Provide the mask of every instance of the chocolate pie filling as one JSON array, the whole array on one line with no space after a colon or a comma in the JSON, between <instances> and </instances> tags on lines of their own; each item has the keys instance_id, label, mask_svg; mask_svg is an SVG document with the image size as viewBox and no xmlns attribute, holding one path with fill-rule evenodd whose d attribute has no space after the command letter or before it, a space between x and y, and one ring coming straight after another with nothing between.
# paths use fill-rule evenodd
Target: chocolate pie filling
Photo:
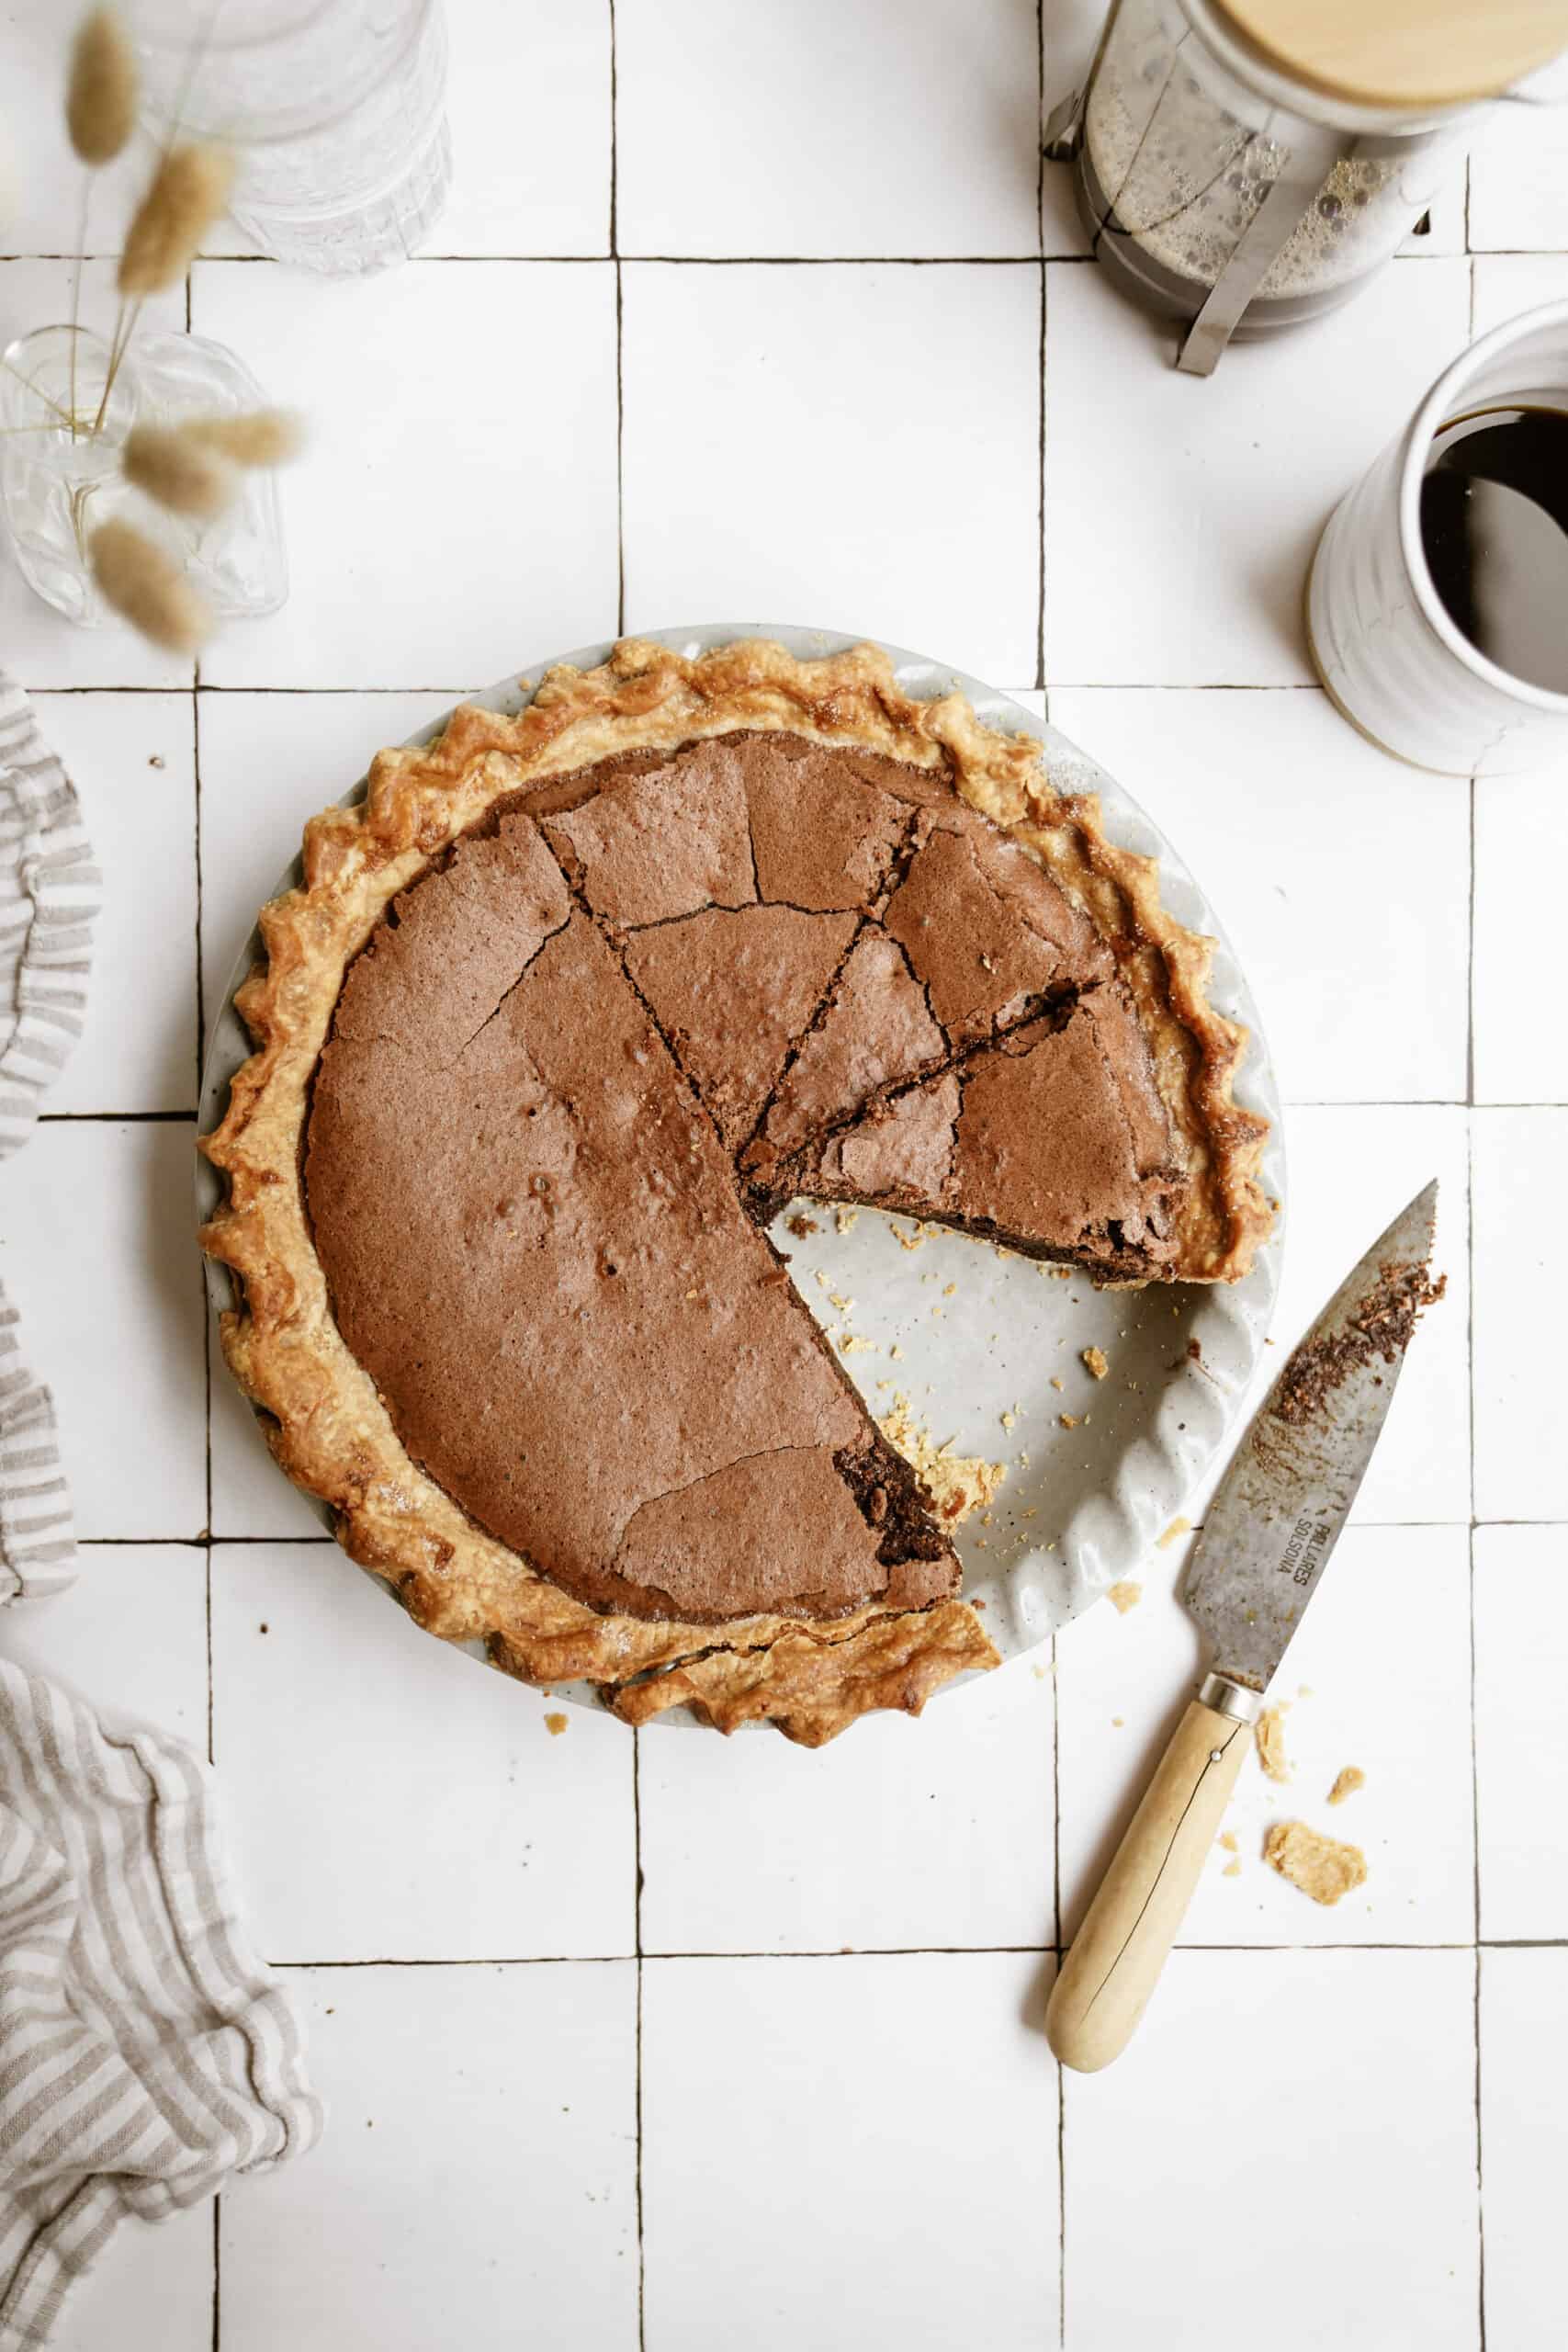
<instances>
[{"instance_id":1,"label":"chocolate pie filling","mask_svg":"<svg viewBox=\"0 0 1568 2352\"><path fill-rule=\"evenodd\" d=\"M608 761L513 803L400 896L348 972L316 1076L304 1167L308 1204L338 1328L382 1394L406 1451L480 1525L595 1609L714 1623L759 1611L825 1618L875 1601L917 1610L957 1590L959 1568L908 1468L880 1436L758 1224L794 1189L908 1208L1115 1275L1159 1271L1180 1185L1147 1050L1104 940L1036 863L928 770L780 733L732 733L665 755Z\"/></svg>"}]
</instances>

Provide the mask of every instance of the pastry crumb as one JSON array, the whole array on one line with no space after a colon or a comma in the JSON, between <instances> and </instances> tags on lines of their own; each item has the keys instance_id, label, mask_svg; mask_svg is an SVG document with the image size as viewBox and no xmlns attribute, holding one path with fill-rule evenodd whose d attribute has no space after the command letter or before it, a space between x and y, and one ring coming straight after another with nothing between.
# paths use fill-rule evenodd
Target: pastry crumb
<instances>
[{"instance_id":1,"label":"pastry crumb","mask_svg":"<svg viewBox=\"0 0 1568 2352\"><path fill-rule=\"evenodd\" d=\"M852 1209L840 1208L835 1212L835 1221L836 1230L840 1234L852 1233L859 1221L860 1211Z\"/></svg>"},{"instance_id":2,"label":"pastry crumb","mask_svg":"<svg viewBox=\"0 0 1568 2352\"><path fill-rule=\"evenodd\" d=\"M1078 1425L1077 1417L1063 1411L1058 1417L1060 1424L1063 1428L1071 1430L1076 1429Z\"/></svg>"},{"instance_id":3,"label":"pastry crumb","mask_svg":"<svg viewBox=\"0 0 1568 2352\"><path fill-rule=\"evenodd\" d=\"M1124 1718L1119 1715L1111 1717L1112 1727L1124 1727Z\"/></svg>"},{"instance_id":4,"label":"pastry crumb","mask_svg":"<svg viewBox=\"0 0 1568 2352\"><path fill-rule=\"evenodd\" d=\"M1119 1579L1108 1588L1106 1596L1120 1614L1124 1616L1140 1602L1143 1593L1143 1585L1134 1580Z\"/></svg>"},{"instance_id":5,"label":"pastry crumb","mask_svg":"<svg viewBox=\"0 0 1568 2352\"><path fill-rule=\"evenodd\" d=\"M1293 1777L1284 1747L1283 1710L1280 1705L1264 1709L1258 1718L1255 1729L1255 1746L1259 1766L1268 1778L1280 1784L1288 1783Z\"/></svg>"},{"instance_id":6,"label":"pastry crumb","mask_svg":"<svg viewBox=\"0 0 1568 2352\"><path fill-rule=\"evenodd\" d=\"M1225 1866L1220 1874L1227 1878L1235 1878L1242 1874L1242 1867L1240 1859L1231 1860Z\"/></svg>"},{"instance_id":7,"label":"pastry crumb","mask_svg":"<svg viewBox=\"0 0 1568 2352\"><path fill-rule=\"evenodd\" d=\"M901 1346L897 1343L889 1345L888 1353L891 1360L899 1361L904 1359L905 1351Z\"/></svg>"},{"instance_id":8,"label":"pastry crumb","mask_svg":"<svg viewBox=\"0 0 1568 2352\"><path fill-rule=\"evenodd\" d=\"M860 1335L845 1332L838 1342L841 1352L847 1355L861 1352L874 1351L875 1343L869 1339Z\"/></svg>"},{"instance_id":9,"label":"pastry crumb","mask_svg":"<svg viewBox=\"0 0 1568 2352\"><path fill-rule=\"evenodd\" d=\"M928 1428L914 1417L908 1396L897 1394L892 1411L877 1422L886 1439L910 1464L931 1498L939 1519L953 1525L977 1510L987 1510L1007 1476L1007 1465L976 1457L958 1457L949 1451L953 1440L934 1441Z\"/></svg>"},{"instance_id":10,"label":"pastry crumb","mask_svg":"<svg viewBox=\"0 0 1568 2352\"><path fill-rule=\"evenodd\" d=\"M1365 1883L1368 1872L1364 1855L1359 1848L1327 1838L1299 1821L1271 1823L1264 1838L1264 1858L1277 1872L1318 1904L1331 1908L1344 1894Z\"/></svg>"},{"instance_id":11,"label":"pastry crumb","mask_svg":"<svg viewBox=\"0 0 1568 2352\"><path fill-rule=\"evenodd\" d=\"M1237 1840L1234 1833L1227 1831L1221 1834L1217 1841L1220 1847L1232 1855L1239 1852Z\"/></svg>"},{"instance_id":12,"label":"pastry crumb","mask_svg":"<svg viewBox=\"0 0 1568 2352\"><path fill-rule=\"evenodd\" d=\"M1000 1424L1006 1430L1010 1430L1015 1426L1017 1415L1010 1409L1002 1412L999 1416Z\"/></svg>"},{"instance_id":13,"label":"pastry crumb","mask_svg":"<svg viewBox=\"0 0 1568 2352\"><path fill-rule=\"evenodd\" d=\"M950 1297L956 1295L958 1286L955 1282L946 1284L942 1295L945 1297Z\"/></svg>"},{"instance_id":14,"label":"pastry crumb","mask_svg":"<svg viewBox=\"0 0 1568 2352\"><path fill-rule=\"evenodd\" d=\"M1104 1353L1098 1346L1089 1346L1080 1351L1082 1361L1093 1377L1098 1380L1103 1380L1108 1374L1110 1369L1108 1360Z\"/></svg>"},{"instance_id":15,"label":"pastry crumb","mask_svg":"<svg viewBox=\"0 0 1568 2352\"><path fill-rule=\"evenodd\" d=\"M1366 1775L1359 1766L1350 1765L1342 1769L1337 1775L1326 1799L1329 1804L1337 1806L1365 1785Z\"/></svg>"},{"instance_id":16,"label":"pastry crumb","mask_svg":"<svg viewBox=\"0 0 1568 2352\"><path fill-rule=\"evenodd\" d=\"M1050 1379L1050 1385L1058 1392L1065 1391L1065 1383L1061 1377L1056 1375L1052 1375Z\"/></svg>"},{"instance_id":17,"label":"pastry crumb","mask_svg":"<svg viewBox=\"0 0 1568 2352\"><path fill-rule=\"evenodd\" d=\"M927 1238L927 1228L921 1224L918 1224L907 1233L897 1227L894 1227L895 1236L902 1249L908 1251L916 1250L923 1245Z\"/></svg>"},{"instance_id":18,"label":"pastry crumb","mask_svg":"<svg viewBox=\"0 0 1568 2352\"><path fill-rule=\"evenodd\" d=\"M822 1229L818 1222L802 1212L797 1212L786 1219L786 1229L796 1238L804 1239L818 1233Z\"/></svg>"},{"instance_id":19,"label":"pastry crumb","mask_svg":"<svg viewBox=\"0 0 1568 2352\"><path fill-rule=\"evenodd\" d=\"M565 1733L569 1726L569 1718L566 1713L559 1712L550 1712L546 1713L544 1720L547 1729L552 1736L558 1736Z\"/></svg>"},{"instance_id":20,"label":"pastry crumb","mask_svg":"<svg viewBox=\"0 0 1568 2352\"><path fill-rule=\"evenodd\" d=\"M847 1315L854 1311L855 1302L839 1293L829 1290L829 1304L839 1313Z\"/></svg>"},{"instance_id":21,"label":"pastry crumb","mask_svg":"<svg viewBox=\"0 0 1568 2352\"><path fill-rule=\"evenodd\" d=\"M1191 1523L1187 1518L1179 1516L1173 1520L1157 1540L1157 1548L1166 1548L1190 1531Z\"/></svg>"}]
</instances>

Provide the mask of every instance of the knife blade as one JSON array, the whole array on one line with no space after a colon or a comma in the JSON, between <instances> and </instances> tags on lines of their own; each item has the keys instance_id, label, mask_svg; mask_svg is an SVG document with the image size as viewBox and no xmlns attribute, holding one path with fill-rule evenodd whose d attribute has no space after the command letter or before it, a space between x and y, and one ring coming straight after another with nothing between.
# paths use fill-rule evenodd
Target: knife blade
<instances>
[{"instance_id":1,"label":"knife blade","mask_svg":"<svg viewBox=\"0 0 1568 2352\"><path fill-rule=\"evenodd\" d=\"M1414 1198L1366 1252L1291 1353L1220 1483L1190 1566L1183 1600L1211 1645L1212 1665L1173 1736L1065 1960L1047 2008L1046 2033L1059 2060L1079 2071L1096 2071L1120 2054L1138 2023L1178 1931L1246 1755L1259 1702L1298 1627L1347 1520L1382 1429L1417 1317L1444 1290L1429 1274L1438 1190L1435 1181Z\"/></svg>"},{"instance_id":2,"label":"knife blade","mask_svg":"<svg viewBox=\"0 0 1568 2352\"><path fill-rule=\"evenodd\" d=\"M1382 1429L1416 1317L1441 1291L1428 1278L1438 1193L1435 1181L1412 1200L1360 1260L1292 1353L1217 1488L1188 1569L1184 1604L1212 1643L1214 1674L1244 1690L1262 1694L1280 1663L1348 1516Z\"/></svg>"}]
</instances>

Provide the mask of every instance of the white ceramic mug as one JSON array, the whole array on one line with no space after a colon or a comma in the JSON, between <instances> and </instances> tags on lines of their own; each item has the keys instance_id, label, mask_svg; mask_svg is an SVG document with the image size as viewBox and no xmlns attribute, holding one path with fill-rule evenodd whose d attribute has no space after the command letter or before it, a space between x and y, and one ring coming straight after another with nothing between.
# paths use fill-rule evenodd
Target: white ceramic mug
<instances>
[{"instance_id":1,"label":"white ceramic mug","mask_svg":"<svg viewBox=\"0 0 1568 2352\"><path fill-rule=\"evenodd\" d=\"M1568 752L1568 696L1515 677L1483 654L1448 616L1427 565L1419 521L1422 481L1434 438L1449 421L1481 406L1543 396L1568 413L1568 301L1532 311L1495 329L1457 359L1434 384L1407 427L1337 508L1323 533L1309 576L1306 606L1309 648L1319 676L1340 713L1382 748L1416 765L1450 774L1502 774L1530 768Z\"/></svg>"}]
</instances>

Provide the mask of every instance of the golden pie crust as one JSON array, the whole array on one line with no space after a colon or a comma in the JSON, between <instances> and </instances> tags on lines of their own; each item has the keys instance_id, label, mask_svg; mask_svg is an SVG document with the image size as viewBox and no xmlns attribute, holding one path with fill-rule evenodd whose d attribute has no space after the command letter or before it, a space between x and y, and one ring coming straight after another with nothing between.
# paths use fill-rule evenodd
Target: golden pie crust
<instances>
[{"instance_id":1,"label":"golden pie crust","mask_svg":"<svg viewBox=\"0 0 1568 2352\"><path fill-rule=\"evenodd\" d=\"M869 1708L920 1709L931 1691L958 1673L998 1662L977 1614L959 1599L914 1613L872 1604L833 1621L753 1615L717 1627L596 1613L476 1526L406 1454L378 1393L337 1331L310 1229L299 1171L313 1075L348 967L396 895L498 800L623 752L662 751L738 729L777 729L947 772L960 796L1025 845L1110 942L1134 999L1190 1183L1177 1216L1179 1278L1226 1282L1245 1274L1271 1216L1256 1175L1267 1125L1231 1099L1246 1033L1215 1012L1205 998L1212 944L1184 929L1159 905L1156 865L1106 840L1094 797L1059 795L1045 779L1037 743L987 729L959 694L917 702L897 686L890 658L872 645L805 663L768 641L740 641L692 659L634 639L596 670L552 669L518 718L461 707L434 745L378 753L363 801L318 815L304 831L304 882L261 910L265 955L234 1000L257 1048L233 1078L226 1116L201 1148L228 1181L224 1203L202 1231L203 1247L236 1275L242 1304L221 1317L223 1351L288 1476L333 1510L343 1547L394 1590L419 1624L447 1640L482 1640L494 1665L535 1685L589 1679L623 1719L637 1724L682 1702L722 1731L765 1719L802 1744L820 1745Z\"/></svg>"}]
</instances>

